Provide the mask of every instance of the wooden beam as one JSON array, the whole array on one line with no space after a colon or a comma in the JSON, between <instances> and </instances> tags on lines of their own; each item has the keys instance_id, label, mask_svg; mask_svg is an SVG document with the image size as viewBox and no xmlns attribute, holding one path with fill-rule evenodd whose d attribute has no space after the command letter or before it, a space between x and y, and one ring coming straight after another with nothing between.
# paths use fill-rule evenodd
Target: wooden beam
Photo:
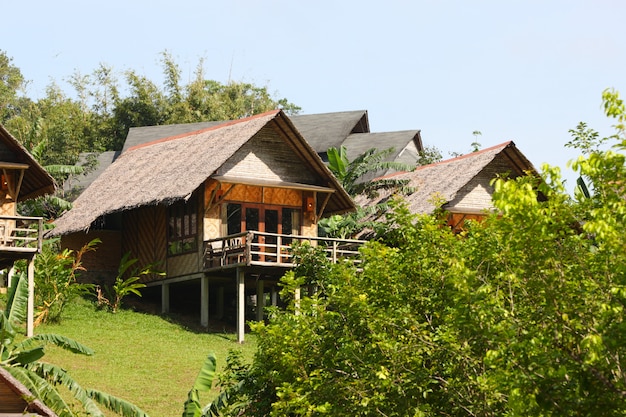
<instances>
[{"instance_id":1,"label":"wooden beam","mask_svg":"<svg viewBox=\"0 0 626 417\"><path fill-rule=\"evenodd\" d=\"M208 327L209 323L209 279L206 275L205 277L201 278L201 325L204 327Z\"/></svg>"},{"instance_id":2,"label":"wooden beam","mask_svg":"<svg viewBox=\"0 0 626 417\"><path fill-rule=\"evenodd\" d=\"M170 312L170 284L168 283L163 283L161 286L161 313L166 314Z\"/></svg>"}]
</instances>

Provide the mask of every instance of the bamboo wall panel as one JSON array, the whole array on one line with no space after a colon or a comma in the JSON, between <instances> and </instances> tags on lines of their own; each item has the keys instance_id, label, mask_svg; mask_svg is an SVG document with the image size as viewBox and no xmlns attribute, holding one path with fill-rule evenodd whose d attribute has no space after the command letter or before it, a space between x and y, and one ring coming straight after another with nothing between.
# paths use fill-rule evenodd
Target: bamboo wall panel
<instances>
[{"instance_id":1,"label":"bamboo wall panel","mask_svg":"<svg viewBox=\"0 0 626 417\"><path fill-rule=\"evenodd\" d=\"M266 204L288 206L298 207L302 206L302 191L293 189L289 189L275 188L265 187L263 193L263 202Z\"/></svg>"},{"instance_id":2,"label":"bamboo wall panel","mask_svg":"<svg viewBox=\"0 0 626 417\"><path fill-rule=\"evenodd\" d=\"M225 192L231 188L232 188L232 191L228 192L226 199L232 201L251 202L258 203L262 203L263 191L262 187L248 185L238 184L233 185L229 184L225 184L223 188L224 188Z\"/></svg>"},{"instance_id":3,"label":"bamboo wall panel","mask_svg":"<svg viewBox=\"0 0 626 417\"><path fill-rule=\"evenodd\" d=\"M161 270L166 269L167 231L166 208L163 206L151 206L137 209L126 212L123 217L123 234L122 238L123 246L123 253L131 251L131 257L138 258L138 265L142 267L152 263L158 263ZM143 283L163 278L156 275L142 277Z\"/></svg>"},{"instance_id":4,"label":"bamboo wall panel","mask_svg":"<svg viewBox=\"0 0 626 417\"><path fill-rule=\"evenodd\" d=\"M222 222L220 216L220 206L216 205L207 212L205 213L204 220L204 240L215 238L221 237L221 224Z\"/></svg>"},{"instance_id":5,"label":"bamboo wall panel","mask_svg":"<svg viewBox=\"0 0 626 417\"><path fill-rule=\"evenodd\" d=\"M202 270L200 263L200 258L197 252L193 253L173 256L168 257L167 270L167 277L170 278L194 274Z\"/></svg>"},{"instance_id":6,"label":"bamboo wall panel","mask_svg":"<svg viewBox=\"0 0 626 417\"><path fill-rule=\"evenodd\" d=\"M0 194L5 197L0 197L0 215L7 216L16 216L16 204L7 194L0 190Z\"/></svg>"}]
</instances>

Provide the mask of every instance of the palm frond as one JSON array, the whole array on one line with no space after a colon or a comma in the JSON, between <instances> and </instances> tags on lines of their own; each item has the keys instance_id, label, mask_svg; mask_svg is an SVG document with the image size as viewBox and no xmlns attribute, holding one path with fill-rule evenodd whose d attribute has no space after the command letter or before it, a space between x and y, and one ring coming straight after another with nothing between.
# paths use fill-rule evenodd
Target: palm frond
<instances>
[{"instance_id":1,"label":"palm frond","mask_svg":"<svg viewBox=\"0 0 626 417\"><path fill-rule=\"evenodd\" d=\"M51 343L70 352L90 356L95 353L92 349L68 337L56 334L48 334L38 334L26 339L16 346L21 349L31 347L33 344L42 342L47 343Z\"/></svg>"},{"instance_id":2,"label":"palm frond","mask_svg":"<svg viewBox=\"0 0 626 417\"><path fill-rule=\"evenodd\" d=\"M7 302L5 312L5 316L12 325L14 325L26 321L26 317L28 298L28 282L26 273L22 271L22 272L16 275L8 292Z\"/></svg>"},{"instance_id":3,"label":"palm frond","mask_svg":"<svg viewBox=\"0 0 626 417\"><path fill-rule=\"evenodd\" d=\"M107 409L112 411L124 417L149 417L145 412L135 405L131 403L106 393L88 388L87 395L94 400Z\"/></svg>"},{"instance_id":4,"label":"palm frond","mask_svg":"<svg viewBox=\"0 0 626 417\"><path fill-rule=\"evenodd\" d=\"M61 385L67 388L72 394L75 399L80 402L83 408L90 416L99 417L106 417L94 401L89 396L86 390L81 387L66 371L59 367L54 365L39 362L31 364L27 365L26 369L30 370L53 385Z\"/></svg>"},{"instance_id":5,"label":"palm frond","mask_svg":"<svg viewBox=\"0 0 626 417\"><path fill-rule=\"evenodd\" d=\"M191 389L188 394L188 397L184 404L183 417L200 417L202 414L202 410L199 397L199 392L208 392L211 388L215 374L216 368L216 357L214 353L210 352L205 361Z\"/></svg>"},{"instance_id":6,"label":"palm frond","mask_svg":"<svg viewBox=\"0 0 626 417\"><path fill-rule=\"evenodd\" d=\"M11 360L10 362L12 365L14 364L19 366L34 362L35 362L44 356L44 350L42 346L39 346L32 349L24 350L16 349L17 352Z\"/></svg>"}]
</instances>

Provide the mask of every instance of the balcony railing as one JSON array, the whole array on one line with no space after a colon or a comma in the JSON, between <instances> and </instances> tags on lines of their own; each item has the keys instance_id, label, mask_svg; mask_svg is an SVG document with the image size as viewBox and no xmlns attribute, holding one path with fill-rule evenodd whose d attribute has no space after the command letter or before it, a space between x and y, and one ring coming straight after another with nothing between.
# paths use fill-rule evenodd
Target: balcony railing
<instances>
[{"instance_id":1,"label":"balcony railing","mask_svg":"<svg viewBox=\"0 0 626 417\"><path fill-rule=\"evenodd\" d=\"M39 217L7 216L0 216L0 251L37 253L41 251L43 240L43 219Z\"/></svg>"},{"instance_id":2,"label":"balcony railing","mask_svg":"<svg viewBox=\"0 0 626 417\"><path fill-rule=\"evenodd\" d=\"M358 240L339 239L277 234L254 231L249 231L209 240L204 242L204 270L227 268L237 266L276 266L290 268L295 266L291 245L296 242L302 243L307 242L313 246L323 247L329 260L334 263L341 259L349 259L358 263L358 248L366 242Z\"/></svg>"}]
</instances>

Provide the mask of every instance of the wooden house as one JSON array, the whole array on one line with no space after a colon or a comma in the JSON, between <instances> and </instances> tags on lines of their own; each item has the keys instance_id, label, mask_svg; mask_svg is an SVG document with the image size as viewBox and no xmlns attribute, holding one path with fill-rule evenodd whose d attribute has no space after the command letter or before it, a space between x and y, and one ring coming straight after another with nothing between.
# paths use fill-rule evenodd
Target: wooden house
<instances>
[{"instance_id":1,"label":"wooden house","mask_svg":"<svg viewBox=\"0 0 626 417\"><path fill-rule=\"evenodd\" d=\"M167 275L145 277L144 284L161 289L162 312L169 312L170 304L181 303L199 304L201 324L209 325L209 311L213 317L221 318L228 314L231 299L235 303L238 340L243 341L247 294L255 293L257 318L261 319L265 302L276 302L276 282L293 264L289 248L292 242L299 240L321 243L317 235L317 222L323 216L354 210L354 204L314 150L307 143L291 121L282 111L273 111L245 119L216 124L197 130L191 130L168 137L156 134L152 142L145 137L135 145L127 147L77 198L72 209L56 220L51 235L62 236L63 246L76 249L96 237L102 241L94 256L82 258L88 270L103 280L114 278L122 255L129 252L144 265L156 262ZM335 258L352 254L359 242L324 239L329 255ZM151 129L145 129L141 135L148 135Z\"/></svg>"},{"instance_id":2,"label":"wooden house","mask_svg":"<svg viewBox=\"0 0 626 417\"><path fill-rule=\"evenodd\" d=\"M481 219L494 209L492 201L493 189L491 181L499 175L506 175L511 179L525 175L539 175L534 167L513 142L509 141L495 146L454 158L419 167L413 171L390 174L385 177L408 181L407 186L415 189L413 193L404 197L411 212L420 214L433 212L437 204L443 203L442 208L449 213L448 223L455 230L462 228L465 221ZM360 195L355 201L359 204L365 206L378 204L390 198L392 191L380 193L375 199Z\"/></svg>"},{"instance_id":3,"label":"wooden house","mask_svg":"<svg viewBox=\"0 0 626 417\"><path fill-rule=\"evenodd\" d=\"M0 367L0 416L11 417L15 417L19 416L26 417L57 417L57 414L50 409L40 401L36 399L34 395L20 382L6 370Z\"/></svg>"},{"instance_id":4,"label":"wooden house","mask_svg":"<svg viewBox=\"0 0 626 417\"><path fill-rule=\"evenodd\" d=\"M22 259L28 260L29 296L27 334L32 336L33 328L33 302L34 256L41 251L43 232L43 218L19 216L16 203L54 192L55 186L54 181L44 168L40 166L32 156L4 127L0 125L0 269L5 270L12 267L15 261Z\"/></svg>"}]
</instances>

